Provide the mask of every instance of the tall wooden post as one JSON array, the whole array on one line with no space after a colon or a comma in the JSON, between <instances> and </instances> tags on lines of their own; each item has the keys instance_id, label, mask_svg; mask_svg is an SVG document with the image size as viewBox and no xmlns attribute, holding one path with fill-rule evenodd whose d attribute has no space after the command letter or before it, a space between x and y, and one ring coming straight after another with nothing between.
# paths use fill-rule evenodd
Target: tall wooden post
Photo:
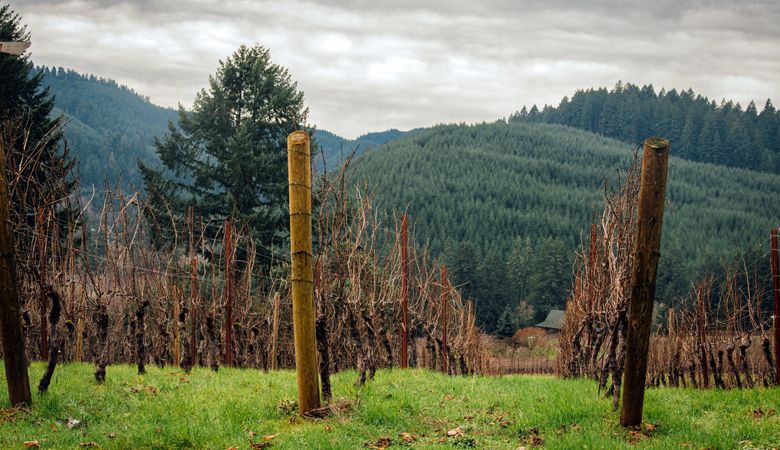
<instances>
[{"instance_id":1,"label":"tall wooden post","mask_svg":"<svg viewBox=\"0 0 780 450\"><path fill-rule=\"evenodd\" d=\"M312 202L310 137L307 132L295 131L288 136L288 164L290 212L291 278L293 317L293 327L299 410L304 414L320 406L315 330L315 320L313 300L313 267L311 206Z\"/></svg>"},{"instance_id":2,"label":"tall wooden post","mask_svg":"<svg viewBox=\"0 0 780 450\"><path fill-rule=\"evenodd\" d=\"M46 293L43 288L46 284L46 240L45 211L42 207L37 209L36 231L38 248L39 264L38 270L39 272L39 278L40 294L39 298L40 332L40 358L44 360L48 359L48 331L47 312L48 298Z\"/></svg>"},{"instance_id":3,"label":"tall wooden post","mask_svg":"<svg viewBox=\"0 0 780 450\"><path fill-rule=\"evenodd\" d=\"M659 138L650 138L645 140L638 208L638 219L635 252L632 271L632 288L629 306L625 361L624 390L620 421L624 427L641 425L653 306L655 295L657 268L659 259L668 164L669 141Z\"/></svg>"},{"instance_id":4,"label":"tall wooden post","mask_svg":"<svg viewBox=\"0 0 780 450\"><path fill-rule=\"evenodd\" d=\"M224 245L225 273L224 277L225 283L225 312L226 316L225 321L225 363L227 367L232 367L232 331L233 326L232 307L232 291L233 287L232 278L232 222L229 217L225 222L225 240Z\"/></svg>"},{"instance_id":5,"label":"tall wooden post","mask_svg":"<svg viewBox=\"0 0 780 450\"><path fill-rule=\"evenodd\" d=\"M0 329L4 359L4 365L10 404L14 406L31 404L31 397L21 320L21 312L14 252L14 237L9 221L10 214L9 199L5 167L5 151L0 142Z\"/></svg>"},{"instance_id":6,"label":"tall wooden post","mask_svg":"<svg viewBox=\"0 0 780 450\"><path fill-rule=\"evenodd\" d=\"M447 281L447 275L446 266L442 265L441 268L441 308L442 342L442 370L446 375L448 372L448 350L447 337L448 333L447 326L448 300L448 294L447 290L448 286Z\"/></svg>"},{"instance_id":7,"label":"tall wooden post","mask_svg":"<svg viewBox=\"0 0 780 450\"><path fill-rule=\"evenodd\" d=\"M409 334L408 327L408 238L408 231L407 216L405 213L402 218L401 229L401 275L401 301L402 313L401 336L401 354L400 367L403 369L408 368L408 338Z\"/></svg>"},{"instance_id":8,"label":"tall wooden post","mask_svg":"<svg viewBox=\"0 0 780 450\"><path fill-rule=\"evenodd\" d=\"M775 383L780 386L780 272L778 269L778 240L777 229L772 229L771 234L771 261L773 280L773 302L774 306L773 311L774 347L775 371Z\"/></svg>"}]
</instances>

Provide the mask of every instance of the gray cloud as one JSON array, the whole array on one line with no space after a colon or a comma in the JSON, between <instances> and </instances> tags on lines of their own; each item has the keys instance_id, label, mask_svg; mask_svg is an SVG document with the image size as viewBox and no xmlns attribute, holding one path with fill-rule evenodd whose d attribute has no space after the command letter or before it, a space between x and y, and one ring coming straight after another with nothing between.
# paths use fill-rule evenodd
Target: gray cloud
<instances>
[{"instance_id":1,"label":"gray cloud","mask_svg":"<svg viewBox=\"0 0 780 450\"><path fill-rule=\"evenodd\" d=\"M287 67L305 94L313 124L350 137L366 132L394 127L404 129L444 122L493 120L507 115L525 104L554 104L577 89L595 86L611 86L618 80L669 88L691 88L714 99L728 98L745 104L754 99L760 107L769 96L777 99L780 88L780 4L776 2L682 2L606 1L584 2L569 0L538 2L506 0L472 1L393 1L325 0L263 1L238 0L214 1L24 0L13 4L33 34L32 56L37 64L62 66L119 80L164 106L189 105L219 63L241 44L259 43L271 49L273 60Z\"/></svg>"}]
</instances>

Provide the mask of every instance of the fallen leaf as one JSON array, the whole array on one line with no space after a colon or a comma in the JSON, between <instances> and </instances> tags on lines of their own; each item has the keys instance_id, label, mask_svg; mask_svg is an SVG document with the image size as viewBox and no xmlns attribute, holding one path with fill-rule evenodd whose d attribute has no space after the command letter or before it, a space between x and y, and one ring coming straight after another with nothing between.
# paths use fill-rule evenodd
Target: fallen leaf
<instances>
[{"instance_id":1,"label":"fallen leaf","mask_svg":"<svg viewBox=\"0 0 780 450\"><path fill-rule=\"evenodd\" d=\"M402 438L403 442L409 443L413 442L419 437L416 435L414 435L407 432L403 432L398 435Z\"/></svg>"},{"instance_id":2,"label":"fallen leaf","mask_svg":"<svg viewBox=\"0 0 780 450\"><path fill-rule=\"evenodd\" d=\"M95 448L99 448L100 446L99 444L93 441L89 441L91 442L85 442L79 443L79 447L89 448L93 447Z\"/></svg>"},{"instance_id":3,"label":"fallen leaf","mask_svg":"<svg viewBox=\"0 0 780 450\"><path fill-rule=\"evenodd\" d=\"M251 443L250 445L250 449L255 450L257 450L271 447L273 445L269 442L261 442L259 443Z\"/></svg>"},{"instance_id":4,"label":"fallen leaf","mask_svg":"<svg viewBox=\"0 0 780 450\"><path fill-rule=\"evenodd\" d=\"M32 440L34 441L27 441L23 442L23 444L25 447L32 448L40 448L40 445L38 441L36 440Z\"/></svg>"},{"instance_id":5,"label":"fallen leaf","mask_svg":"<svg viewBox=\"0 0 780 450\"><path fill-rule=\"evenodd\" d=\"M392 440L388 437L379 437L369 448L376 450L384 450L391 445L392 445Z\"/></svg>"},{"instance_id":6,"label":"fallen leaf","mask_svg":"<svg viewBox=\"0 0 780 450\"><path fill-rule=\"evenodd\" d=\"M278 436L280 434L276 433L278 434L265 435L264 434L263 439L267 441L270 440L271 440Z\"/></svg>"},{"instance_id":7,"label":"fallen leaf","mask_svg":"<svg viewBox=\"0 0 780 450\"><path fill-rule=\"evenodd\" d=\"M463 432L461 428L459 427L457 427L446 432L449 437L456 437L463 436Z\"/></svg>"},{"instance_id":8,"label":"fallen leaf","mask_svg":"<svg viewBox=\"0 0 780 450\"><path fill-rule=\"evenodd\" d=\"M71 417L68 417L66 424L67 428L70 429L77 427L81 422L81 420L75 419Z\"/></svg>"},{"instance_id":9,"label":"fallen leaf","mask_svg":"<svg viewBox=\"0 0 780 450\"><path fill-rule=\"evenodd\" d=\"M181 383L189 383L189 380L187 378L183 377L179 378L178 382Z\"/></svg>"},{"instance_id":10,"label":"fallen leaf","mask_svg":"<svg viewBox=\"0 0 780 450\"><path fill-rule=\"evenodd\" d=\"M118 436L117 435L115 432L111 432L107 434L107 437L110 439L114 439Z\"/></svg>"},{"instance_id":11,"label":"fallen leaf","mask_svg":"<svg viewBox=\"0 0 780 450\"><path fill-rule=\"evenodd\" d=\"M160 428L155 428L154 432L159 434L160 433L162 432L162 429Z\"/></svg>"},{"instance_id":12,"label":"fallen leaf","mask_svg":"<svg viewBox=\"0 0 780 450\"><path fill-rule=\"evenodd\" d=\"M324 430L327 431L331 431L332 428L331 427L326 425L325 427L324 425Z\"/></svg>"}]
</instances>

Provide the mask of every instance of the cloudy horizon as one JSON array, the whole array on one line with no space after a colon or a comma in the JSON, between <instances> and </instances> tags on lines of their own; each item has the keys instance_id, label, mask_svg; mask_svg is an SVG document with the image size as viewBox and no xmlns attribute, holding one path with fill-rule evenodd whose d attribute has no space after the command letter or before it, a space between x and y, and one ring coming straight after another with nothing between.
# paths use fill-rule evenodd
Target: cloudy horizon
<instances>
[{"instance_id":1,"label":"cloudy horizon","mask_svg":"<svg viewBox=\"0 0 780 450\"><path fill-rule=\"evenodd\" d=\"M780 98L780 2L660 2L648 7L641 2L582 2L560 0L538 4L513 0L429 2L423 8L418 2L300 1L285 2L228 0L219 3L177 0L167 2L107 0L11 1L33 36L32 59L38 65L58 66L117 80L161 106L189 105L219 64L242 44L260 44L270 49L273 61L286 67L305 95L311 123L350 139L370 131L414 128L439 123L492 121L506 116L526 105L558 104L562 97L590 87L612 87L618 80L678 90L690 88L717 101L734 100L744 107L753 99L760 110L767 98Z\"/></svg>"}]
</instances>

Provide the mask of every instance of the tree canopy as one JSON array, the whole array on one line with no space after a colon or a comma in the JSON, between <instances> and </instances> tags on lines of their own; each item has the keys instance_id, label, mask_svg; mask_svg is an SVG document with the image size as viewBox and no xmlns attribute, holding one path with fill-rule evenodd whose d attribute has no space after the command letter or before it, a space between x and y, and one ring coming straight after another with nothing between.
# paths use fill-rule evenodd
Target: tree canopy
<instances>
[{"instance_id":1,"label":"tree canopy","mask_svg":"<svg viewBox=\"0 0 780 450\"><path fill-rule=\"evenodd\" d=\"M0 136L7 151L6 158L15 163L9 165L23 168L10 179L17 178L23 182L11 194L11 203L17 208L27 211L43 206L51 206L72 192L76 184L71 171L73 163L63 145L62 134L63 118L53 116L52 111L54 103L48 89L42 87L42 75L35 70L27 52L19 56L0 53L0 73L2 77L0 84ZM7 5L0 5L0 41L29 41L32 37L21 21L21 17Z\"/></svg>"},{"instance_id":2,"label":"tree canopy","mask_svg":"<svg viewBox=\"0 0 780 450\"><path fill-rule=\"evenodd\" d=\"M289 133L305 126L308 112L303 103L304 97L286 69L272 62L270 52L262 46L242 46L225 61L220 61L216 73L209 78L209 86L197 94L191 112L179 107L179 127L170 124L166 137L155 141L156 151L164 167L158 169L141 162L139 166L149 199L158 218L166 218L169 210L181 215L191 207L197 215L209 220L220 220L234 216L250 226L259 245L268 249L285 241L287 225L287 193L286 138Z\"/></svg>"},{"instance_id":3,"label":"tree canopy","mask_svg":"<svg viewBox=\"0 0 780 450\"><path fill-rule=\"evenodd\" d=\"M564 97L557 107L545 106L541 112L535 104L530 110L525 107L510 117L510 121L540 122L555 123L571 126L637 145L650 136L662 136L672 141L674 155L687 159L780 174L780 115L768 98L760 114L752 100L746 107L725 99L719 103L697 94L691 89L683 91L661 89L657 94L652 85L641 86L619 82L610 90L603 88L579 90L570 98Z\"/></svg>"}]
</instances>

